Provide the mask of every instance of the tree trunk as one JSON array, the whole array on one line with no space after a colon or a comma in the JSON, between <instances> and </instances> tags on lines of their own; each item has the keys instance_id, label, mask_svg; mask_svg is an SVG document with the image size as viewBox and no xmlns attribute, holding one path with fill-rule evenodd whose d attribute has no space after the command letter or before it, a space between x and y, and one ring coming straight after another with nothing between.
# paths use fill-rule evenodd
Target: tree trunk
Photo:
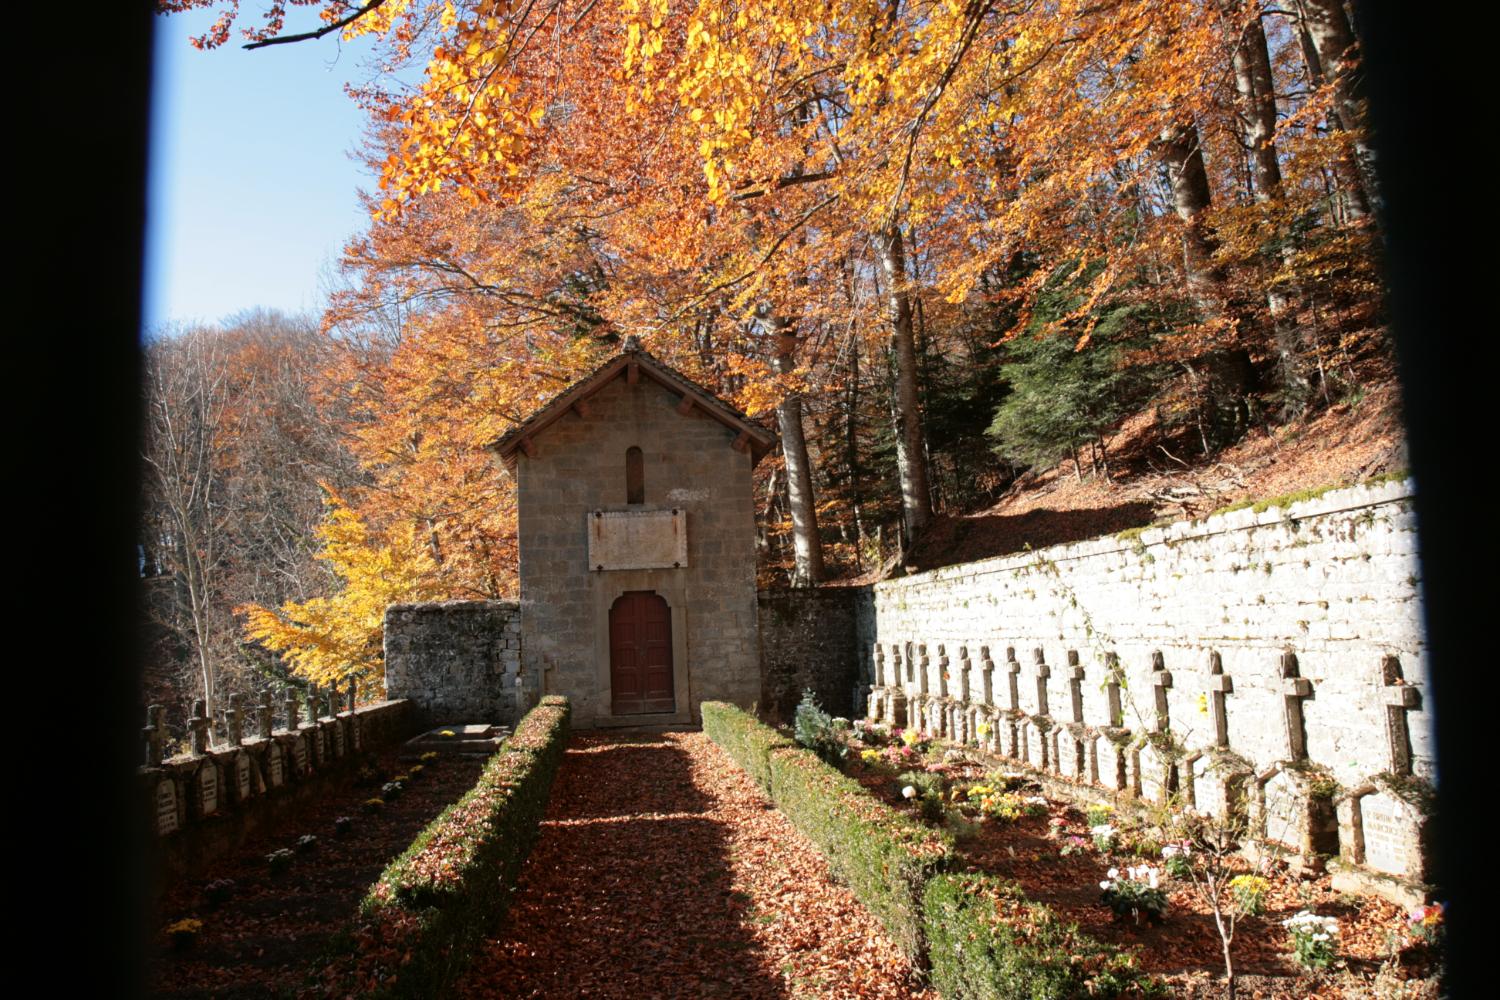
<instances>
[{"instance_id":1,"label":"tree trunk","mask_svg":"<svg viewBox=\"0 0 1500 1000\"><path fill-rule=\"evenodd\" d=\"M908 550L916 538L932 521L932 509L924 443L925 438L918 397L917 368L912 307L908 288L903 240L899 226L893 224L876 238L881 267L886 281L891 330L891 344L896 366L893 408L896 426L896 455L901 485L905 546Z\"/></svg>"},{"instance_id":2,"label":"tree trunk","mask_svg":"<svg viewBox=\"0 0 1500 1000\"><path fill-rule=\"evenodd\" d=\"M1341 0L1298 0L1300 38L1311 81L1315 85L1332 84L1335 104L1329 122L1335 129L1352 133L1354 155L1340 157L1335 164L1336 175L1345 196L1344 207L1347 221L1356 222L1370 218L1372 201L1375 192L1373 156L1365 130L1364 102L1354 66L1357 59L1356 40Z\"/></svg>"},{"instance_id":3,"label":"tree trunk","mask_svg":"<svg viewBox=\"0 0 1500 1000\"><path fill-rule=\"evenodd\" d=\"M794 586L804 586L820 582L825 576L814 489L802 419L800 395L790 394L776 408L787 477L787 489L792 525L795 568L792 582ZM779 316L775 322L775 370L781 375L795 370L797 343L793 321Z\"/></svg>"},{"instance_id":4,"label":"tree trunk","mask_svg":"<svg viewBox=\"0 0 1500 1000\"><path fill-rule=\"evenodd\" d=\"M1243 24L1233 55L1233 66L1240 113L1251 160L1254 199L1261 203L1279 202L1283 197L1282 180L1274 139L1276 108L1273 76L1266 39L1257 8L1256 13ZM1267 304L1273 327L1284 418L1296 415L1304 409L1312 392L1305 356L1306 352L1295 317L1294 303L1286 290L1273 282L1266 288ZM1294 256L1291 244L1283 242L1278 255L1284 264ZM1226 0L1226 6L1233 8L1232 0Z\"/></svg>"},{"instance_id":5,"label":"tree trunk","mask_svg":"<svg viewBox=\"0 0 1500 1000\"><path fill-rule=\"evenodd\" d=\"M1243 335L1231 303L1225 275L1212 259L1215 245L1201 218L1211 206L1211 193L1196 124L1188 121L1175 123L1161 133L1156 148L1166 168L1171 189L1174 210L1183 225L1182 242L1188 294L1203 317L1228 321L1235 329L1231 335L1237 340ZM1216 427L1215 437L1235 438L1249 427L1250 413L1247 398L1253 370L1247 350L1239 345L1209 352L1202 360L1207 378L1207 400L1215 414L1210 423Z\"/></svg>"}]
</instances>

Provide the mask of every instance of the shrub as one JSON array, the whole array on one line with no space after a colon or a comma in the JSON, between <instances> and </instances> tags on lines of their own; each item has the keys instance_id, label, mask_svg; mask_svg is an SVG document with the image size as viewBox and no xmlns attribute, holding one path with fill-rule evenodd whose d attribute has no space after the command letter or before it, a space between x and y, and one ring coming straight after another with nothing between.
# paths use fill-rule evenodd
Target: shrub
<instances>
[{"instance_id":1,"label":"shrub","mask_svg":"<svg viewBox=\"0 0 1500 1000\"><path fill-rule=\"evenodd\" d=\"M703 702L701 708L704 732L715 743L725 750L756 782L768 795L772 794L770 764L770 754L773 749L794 746L791 741L735 706L720 702Z\"/></svg>"},{"instance_id":2,"label":"shrub","mask_svg":"<svg viewBox=\"0 0 1500 1000\"><path fill-rule=\"evenodd\" d=\"M545 700L518 724L513 735L489 761L473 788L434 819L383 873L363 900L355 926L336 941L329 958L325 992L381 996L423 997L438 995L461 971L482 935L509 908L521 865L535 842L554 776L565 752L569 706Z\"/></svg>"},{"instance_id":3,"label":"shrub","mask_svg":"<svg viewBox=\"0 0 1500 1000\"><path fill-rule=\"evenodd\" d=\"M833 718L822 710L813 691L809 689L804 691L803 697L794 714L794 736L797 743L814 752L827 763L836 766L847 755L848 749Z\"/></svg>"},{"instance_id":4,"label":"shrub","mask_svg":"<svg viewBox=\"0 0 1500 1000\"><path fill-rule=\"evenodd\" d=\"M980 874L941 875L928 883L922 913L931 962L931 982L946 1000L1053 1000L1076 997L1113 997L1156 993L1160 987L1142 973L1133 955L1121 953L1062 922L1045 906L1027 901L1016 886L997 877Z\"/></svg>"},{"instance_id":5,"label":"shrub","mask_svg":"<svg viewBox=\"0 0 1500 1000\"><path fill-rule=\"evenodd\" d=\"M928 828L881 802L858 784L801 748L779 748L769 754L773 800L801 832L820 848L831 870L882 923L898 946L914 960L921 954L921 894L926 881L950 861L953 840L949 834Z\"/></svg>"}]
</instances>

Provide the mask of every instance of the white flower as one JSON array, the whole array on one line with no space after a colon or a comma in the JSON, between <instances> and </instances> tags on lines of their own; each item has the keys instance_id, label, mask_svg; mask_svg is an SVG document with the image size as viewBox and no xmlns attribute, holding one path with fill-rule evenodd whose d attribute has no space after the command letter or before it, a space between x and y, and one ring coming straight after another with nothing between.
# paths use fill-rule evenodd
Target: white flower
<instances>
[{"instance_id":1,"label":"white flower","mask_svg":"<svg viewBox=\"0 0 1500 1000\"><path fill-rule=\"evenodd\" d=\"M907 785L902 790L903 797L907 799L912 799L916 797L917 793L915 787L911 785Z\"/></svg>"},{"instance_id":2,"label":"white flower","mask_svg":"<svg viewBox=\"0 0 1500 1000\"><path fill-rule=\"evenodd\" d=\"M1106 891L1110 889L1113 883L1109 881L1101 881L1099 884L1101 889Z\"/></svg>"},{"instance_id":3,"label":"white flower","mask_svg":"<svg viewBox=\"0 0 1500 1000\"><path fill-rule=\"evenodd\" d=\"M1158 888L1158 872L1154 869L1148 869L1148 883L1150 888L1154 889Z\"/></svg>"},{"instance_id":4,"label":"white flower","mask_svg":"<svg viewBox=\"0 0 1500 1000\"><path fill-rule=\"evenodd\" d=\"M1107 837L1115 835L1115 828L1109 824L1103 824L1092 827L1090 831L1094 837Z\"/></svg>"},{"instance_id":5,"label":"white flower","mask_svg":"<svg viewBox=\"0 0 1500 1000\"><path fill-rule=\"evenodd\" d=\"M1111 880L1119 878L1119 872L1117 868L1112 867L1108 870L1107 875Z\"/></svg>"}]
</instances>

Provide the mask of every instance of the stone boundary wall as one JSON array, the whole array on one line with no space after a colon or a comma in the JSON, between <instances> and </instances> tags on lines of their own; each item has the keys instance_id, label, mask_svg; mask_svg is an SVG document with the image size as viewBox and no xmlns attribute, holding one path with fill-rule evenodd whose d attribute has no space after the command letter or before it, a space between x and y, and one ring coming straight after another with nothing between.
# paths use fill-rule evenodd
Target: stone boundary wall
<instances>
[{"instance_id":1,"label":"stone boundary wall","mask_svg":"<svg viewBox=\"0 0 1500 1000\"><path fill-rule=\"evenodd\" d=\"M758 592L758 617L761 652L761 712L769 718L789 721L805 689L813 689L824 709L835 716L850 717L854 712L853 665L859 661L858 628L860 605L869 599L867 587L825 587Z\"/></svg>"},{"instance_id":2,"label":"stone boundary wall","mask_svg":"<svg viewBox=\"0 0 1500 1000\"><path fill-rule=\"evenodd\" d=\"M138 769L138 793L147 799L155 837L155 860L162 876L158 885L202 873L210 863L237 848L248 836L346 777L362 755L412 735L413 722L410 702L388 701L344 711L314 699L310 722L300 722L295 699L286 702L288 726L275 729L269 701L264 702L258 736L225 745L175 757Z\"/></svg>"},{"instance_id":3,"label":"stone boundary wall","mask_svg":"<svg viewBox=\"0 0 1500 1000\"><path fill-rule=\"evenodd\" d=\"M384 626L385 691L388 699L407 699L413 703L417 722L423 726L482 722L512 725L531 707L529 694L519 686L522 651L521 614L519 602L495 600L395 604L387 608Z\"/></svg>"},{"instance_id":4,"label":"stone boundary wall","mask_svg":"<svg viewBox=\"0 0 1500 1000\"><path fill-rule=\"evenodd\" d=\"M1400 898L1414 898L1426 882L1432 743L1423 694L1428 683L1411 481L1341 489L1282 508L1238 510L1206 519L951 567L874 585L859 610L860 684L869 685L868 715L992 751L1092 794L1160 802L1172 795L1204 812L1247 815L1261 840L1312 866L1333 854L1350 880L1364 875Z\"/></svg>"}]
</instances>

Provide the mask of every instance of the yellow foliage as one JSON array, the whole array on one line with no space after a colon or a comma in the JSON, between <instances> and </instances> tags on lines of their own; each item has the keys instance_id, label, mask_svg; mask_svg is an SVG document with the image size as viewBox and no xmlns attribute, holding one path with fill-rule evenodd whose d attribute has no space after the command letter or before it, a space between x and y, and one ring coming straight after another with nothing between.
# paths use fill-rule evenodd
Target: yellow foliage
<instances>
[{"instance_id":1,"label":"yellow foliage","mask_svg":"<svg viewBox=\"0 0 1500 1000\"><path fill-rule=\"evenodd\" d=\"M326 487L327 513L318 533L322 548L317 557L326 562L343 583L338 593L301 602L287 602L275 610L252 604L234 609L246 618L245 636L280 654L294 673L320 686L355 679L363 693L377 693L383 679L383 619L388 604L439 598L434 561L409 524L392 529L384 540L373 537L366 523L335 493Z\"/></svg>"}]
</instances>

